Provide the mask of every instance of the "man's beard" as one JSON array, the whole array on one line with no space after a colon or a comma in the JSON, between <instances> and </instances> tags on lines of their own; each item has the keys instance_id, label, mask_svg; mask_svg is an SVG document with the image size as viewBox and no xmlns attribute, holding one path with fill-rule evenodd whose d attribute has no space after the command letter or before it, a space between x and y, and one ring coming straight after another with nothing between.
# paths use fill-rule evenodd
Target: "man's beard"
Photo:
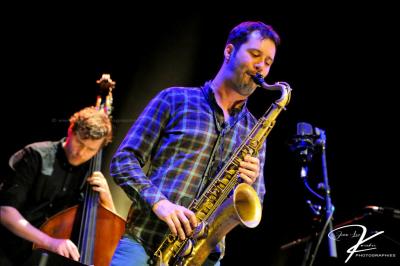
<instances>
[{"instance_id":1,"label":"man's beard","mask_svg":"<svg viewBox=\"0 0 400 266\"><path fill-rule=\"evenodd\" d=\"M245 74L242 75L245 75L241 77L240 80L237 81L235 85L235 91L241 95L246 97L251 95L255 90L257 87L257 86L249 75Z\"/></svg>"}]
</instances>

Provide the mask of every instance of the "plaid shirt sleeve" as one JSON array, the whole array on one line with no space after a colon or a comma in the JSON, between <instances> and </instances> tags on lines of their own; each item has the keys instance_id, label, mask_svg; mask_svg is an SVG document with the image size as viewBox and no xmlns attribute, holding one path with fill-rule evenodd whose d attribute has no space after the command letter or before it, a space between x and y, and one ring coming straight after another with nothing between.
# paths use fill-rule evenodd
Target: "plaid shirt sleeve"
<instances>
[{"instance_id":1,"label":"plaid shirt sleeve","mask_svg":"<svg viewBox=\"0 0 400 266\"><path fill-rule=\"evenodd\" d=\"M124 190L131 200L135 200L138 196L151 206L161 200L166 198L162 193L158 187L153 184L143 171L142 168L146 161L150 158L153 147L156 147L162 130L165 126L166 122L169 118L170 110L167 91L162 91L155 97L150 102L136 121L131 128L112 159L110 169L110 173L118 185Z\"/></svg>"}]
</instances>

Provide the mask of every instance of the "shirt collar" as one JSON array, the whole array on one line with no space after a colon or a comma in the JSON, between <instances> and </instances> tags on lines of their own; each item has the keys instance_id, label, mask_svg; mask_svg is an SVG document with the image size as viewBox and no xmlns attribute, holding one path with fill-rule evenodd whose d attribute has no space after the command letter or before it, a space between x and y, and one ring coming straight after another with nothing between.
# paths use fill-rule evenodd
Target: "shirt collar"
<instances>
[{"instance_id":1,"label":"shirt collar","mask_svg":"<svg viewBox=\"0 0 400 266\"><path fill-rule=\"evenodd\" d=\"M212 81L210 80L205 82L205 84L201 87L204 94L218 120L223 120L219 122L224 124L224 118L222 110L216 101L214 92L212 86ZM229 122L228 120L228 126L231 127L238 121L248 112L247 109L247 100L245 100L243 104L231 110Z\"/></svg>"}]
</instances>

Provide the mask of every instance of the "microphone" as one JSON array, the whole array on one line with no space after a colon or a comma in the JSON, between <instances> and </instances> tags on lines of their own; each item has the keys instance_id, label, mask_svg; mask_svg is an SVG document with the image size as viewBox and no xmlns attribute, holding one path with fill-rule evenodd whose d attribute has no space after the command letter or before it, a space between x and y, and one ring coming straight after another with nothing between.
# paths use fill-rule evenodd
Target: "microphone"
<instances>
[{"instance_id":1,"label":"microphone","mask_svg":"<svg viewBox=\"0 0 400 266\"><path fill-rule=\"evenodd\" d=\"M297 152L299 152L301 162L309 162L312 160L312 156L314 149L314 140L315 136L313 132L313 128L311 124L304 122L301 122L297 123L297 132L296 134L289 145L291 150Z\"/></svg>"},{"instance_id":2,"label":"microphone","mask_svg":"<svg viewBox=\"0 0 400 266\"><path fill-rule=\"evenodd\" d=\"M391 216L391 217L396 219L400 219L400 210L398 209L393 208L389 207L385 207L369 205L363 208L370 213L372 213L386 215Z\"/></svg>"}]
</instances>

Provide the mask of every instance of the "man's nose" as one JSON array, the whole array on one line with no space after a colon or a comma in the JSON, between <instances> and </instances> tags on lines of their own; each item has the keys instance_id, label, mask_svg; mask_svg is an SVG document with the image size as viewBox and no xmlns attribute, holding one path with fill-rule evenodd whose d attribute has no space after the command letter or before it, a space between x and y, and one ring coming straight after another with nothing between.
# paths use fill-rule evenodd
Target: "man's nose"
<instances>
[{"instance_id":1,"label":"man's nose","mask_svg":"<svg viewBox=\"0 0 400 266\"><path fill-rule=\"evenodd\" d=\"M256 67L257 72L261 72L263 71L265 67L265 63L261 61L255 64L255 69Z\"/></svg>"},{"instance_id":2,"label":"man's nose","mask_svg":"<svg viewBox=\"0 0 400 266\"><path fill-rule=\"evenodd\" d=\"M88 150L84 147L80 149L79 149L77 153L80 157L84 156L87 151Z\"/></svg>"}]
</instances>

